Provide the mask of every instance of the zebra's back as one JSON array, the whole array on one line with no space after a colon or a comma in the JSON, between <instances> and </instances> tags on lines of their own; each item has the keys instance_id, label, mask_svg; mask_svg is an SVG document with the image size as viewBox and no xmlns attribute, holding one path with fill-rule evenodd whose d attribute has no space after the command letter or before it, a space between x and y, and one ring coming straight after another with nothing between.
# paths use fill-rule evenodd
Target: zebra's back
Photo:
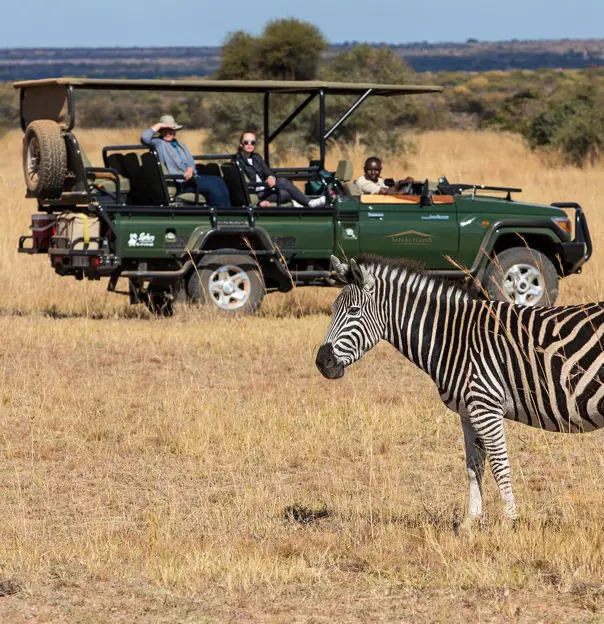
<instances>
[{"instance_id":1,"label":"zebra's back","mask_svg":"<svg viewBox=\"0 0 604 624\"><path fill-rule=\"evenodd\" d=\"M481 324L491 339L490 350L497 364L495 372L507 389L506 417L533 426L552 431L578 432L590 431L604 426L604 302L585 305L542 308L523 307L499 303L486 305L488 309Z\"/></svg>"}]
</instances>

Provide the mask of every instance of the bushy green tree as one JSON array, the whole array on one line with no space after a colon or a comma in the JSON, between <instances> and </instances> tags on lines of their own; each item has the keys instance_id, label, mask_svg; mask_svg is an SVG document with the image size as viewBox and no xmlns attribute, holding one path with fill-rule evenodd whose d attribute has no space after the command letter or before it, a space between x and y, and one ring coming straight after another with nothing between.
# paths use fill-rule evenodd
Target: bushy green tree
<instances>
[{"instance_id":1,"label":"bushy green tree","mask_svg":"<svg viewBox=\"0 0 604 624\"><path fill-rule=\"evenodd\" d=\"M222 79L312 80L316 77L322 57L328 46L327 41L316 26L296 19L278 19L267 23L260 37L255 37L243 31L237 31L229 35L223 47L221 64L217 73L217 78Z\"/></svg>"},{"instance_id":2,"label":"bushy green tree","mask_svg":"<svg viewBox=\"0 0 604 624\"><path fill-rule=\"evenodd\" d=\"M227 80L234 79L252 79L259 78L258 53L258 39L243 31L236 31L228 36L222 48L222 58L220 66L216 76L219 79L223 79Z\"/></svg>"},{"instance_id":3,"label":"bushy green tree","mask_svg":"<svg viewBox=\"0 0 604 624\"><path fill-rule=\"evenodd\" d=\"M258 65L261 77L265 79L284 80L314 80L317 75L322 56L328 46L327 41L316 26L296 19L278 19L268 23L257 42Z\"/></svg>"},{"instance_id":4,"label":"bushy green tree","mask_svg":"<svg viewBox=\"0 0 604 624\"><path fill-rule=\"evenodd\" d=\"M562 85L556 89L543 109L532 118L523 134L532 150L539 148L560 153L564 162L580 167L601 157L604 150L604 87L593 82L587 78L574 86Z\"/></svg>"},{"instance_id":5,"label":"bushy green tree","mask_svg":"<svg viewBox=\"0 0 604 624\"><path fill-rule=\"evenodd\" d=\"M296 19L279 19L267 23L261 35L256 37L242 31L230 34L224 46L221 64L216 77L222 79L316 80L323 53L328 47L327 41L316 26ZM241 132L248 129L258 132L263 128L262 98L255 95L217 95L208 97L208 114L212 121L206 143L206 149L213 150L219 146L236 148L236 142ZM281 95L271 98L271 120L282 120L296 105L300 98L294 96ZM308 114L302 116L288 129L301 135L301 150L306 149L309 130L300 130L310 125Z\"/></svg>"}]
</instances>

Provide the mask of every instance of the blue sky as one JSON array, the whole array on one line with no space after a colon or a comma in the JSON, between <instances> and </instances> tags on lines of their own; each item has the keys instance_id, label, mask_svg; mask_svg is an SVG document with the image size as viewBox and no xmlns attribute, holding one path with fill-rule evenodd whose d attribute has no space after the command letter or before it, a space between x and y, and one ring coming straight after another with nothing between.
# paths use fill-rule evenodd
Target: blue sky
<instances>
[{"instance_id":1,"label":"blue sky","mask_svg":"<svg viewBox=\"0 0 604 624\"><path fill-rule=\"evenodd\" d=\"M586 38L604 37L604 0L428 0L409 2L402 0L301 0L297 3L286 0L225 0L174 2L155 0L0 0L2 19L0 23L0 47L83 47L177 45L221 45L229 31L242 29L257 35L268 20L280 17L294 17L317 24L330 42L357 41L399 43L423 41L464 41L471 37L480 40Z\"/></svg>"}]
</instances>

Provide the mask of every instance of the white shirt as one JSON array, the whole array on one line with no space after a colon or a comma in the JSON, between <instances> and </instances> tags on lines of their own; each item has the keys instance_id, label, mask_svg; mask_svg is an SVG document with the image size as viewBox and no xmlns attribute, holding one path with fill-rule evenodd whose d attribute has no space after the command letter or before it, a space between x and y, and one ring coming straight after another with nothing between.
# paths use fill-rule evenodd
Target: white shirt
<instances>
[{"instance_id":1,"label":"white shirt","mask_svg":"<svg viewBox=\"0 0 604 624\"><path fill-rule=\"evenodd\" d=\"M356 186L360 189L363 194L378 194L381 188L386 188L383 178L378 178L377 183L370 180L364 175L354 181Z\"/></svg>"}]
</instances>

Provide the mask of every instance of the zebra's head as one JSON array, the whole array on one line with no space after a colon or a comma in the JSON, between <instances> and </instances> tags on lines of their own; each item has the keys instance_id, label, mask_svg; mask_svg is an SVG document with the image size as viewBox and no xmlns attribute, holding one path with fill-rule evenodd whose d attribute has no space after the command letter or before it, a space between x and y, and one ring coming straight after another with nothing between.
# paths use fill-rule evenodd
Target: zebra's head
<instances>
[{"instance_id":1,"label":"zebra's head","mask_svg":"<svg viewBox=\"0 0 604 624\"><path fill-rule=\"evenodd\" d=\"M350 265L342 263L334 255L330 259L337 276L346 285L333 304L332 319L323 344L318 351L315 364L323 376L330 379L343 377L345 368L359 359L379 342L384 332L384 321L377 307L375 297L375 277L363 266L351 260Z\"/></svg>"}]
</instances>

